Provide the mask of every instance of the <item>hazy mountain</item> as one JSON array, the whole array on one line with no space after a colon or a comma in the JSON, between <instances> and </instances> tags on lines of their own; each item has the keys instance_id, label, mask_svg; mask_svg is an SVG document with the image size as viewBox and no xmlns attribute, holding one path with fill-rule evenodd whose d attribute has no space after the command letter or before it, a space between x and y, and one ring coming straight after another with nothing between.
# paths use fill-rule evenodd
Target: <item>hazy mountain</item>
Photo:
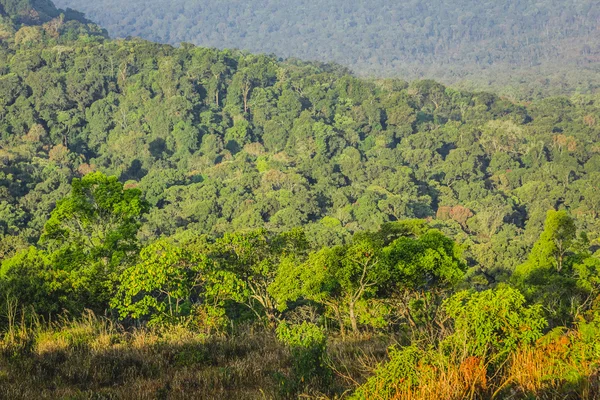
<instances>
[{"instance_id":1,"label":"hazy mountain","mask_svg":"<svg viewBox=\"0 0 600 400\"><path fill-rule=\"evenodd\" d=\"M213 2L202 0L133 0L125 2L114 0L57 0L60 7L76 7L109 30L110 35L118 37L137 36L164 43L190 42L198 45L222 48L241 48L256 52L274 53L278 56L336 62L349 67L360 75L399 76L406 78L431 77L454 83L467 79L477 81L479 85L505 86L509 84L543 86L554 86L553 93L564 91L588 91L597 88L597 78L586 73L587 69L597 71L600 54L600 36L598 32L600 17L600 2L596 0L539 1L525 0L478 1L471 0L445 1L440 0L391 2L383 1L302 0L291 2L280 0L266 0L247 2L236 0Z\"/></svg>"},{"instance_id":2,"label":"hazy mountain","mask_svg":"<svg viewBox=\"0 0 600 400\"><path fill-rule=\"evenodd\" d=\"M0 0L0 16L7 16L18 25L36 25L45 23L53 19L59 17L62 13L65 21L73 20L85 23L90 23L90 21L84 18L82 13L67 7L66 10L58 9L51 0Z\"/></svg>"}]
</instances>

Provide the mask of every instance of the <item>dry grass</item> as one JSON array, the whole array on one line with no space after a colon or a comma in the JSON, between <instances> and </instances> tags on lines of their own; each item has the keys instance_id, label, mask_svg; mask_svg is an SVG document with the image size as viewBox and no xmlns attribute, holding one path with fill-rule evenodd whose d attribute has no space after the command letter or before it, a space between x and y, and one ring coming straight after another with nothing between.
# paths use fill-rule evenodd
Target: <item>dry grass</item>
<instances>
[{"instance_id":1,"label":"dry grass","mask_svg":"<svg viewBox=\"0 0 600 400\"><path fill-rule=\"evenodd\" d=\"M15 324L0 342L0 398L20 399L97 398L147 399L166 398L173 399L194 398L219 399L226 398L247 399L263 397L277 398L278 383L274 373L288 371L289 357L287 350L277 342L274 336L267 333L242 335L231 338L208 338L181 327L161 330L138 329L128 332L106 319L87 314L84 318L74 321L63 320L52 324L27 327Z\"/></svg>"},{"instance_id":2,"label":"dry grass","mask_svg":"<svg viewBox=\"0 0 600 400\"><path fill-rule=\"evenodd\" d=\"M335 375L330 387L324 388L309 382L301 382L298 391L290 392L286 383L293 379L291 352L268 330L255 326L242 327L233 336L206 336L180 326L159 330L142 329L126 330L107 319L88 314L76 321L63 320L48 324L18 322L12 324L0 343L0 398L15 399L191 399L271 399L290 398L335 399L347 397L373 374L376 366L387 360L387 350L393 338L379 336L343 340L332 337L329 342L327 363ZM479 358L450 356L439 351L428 351L415 365L418 385L399 380L390 393L389 388L377 388L367 396L368 400L387 399L425 400L442 399L579 399L590 400L600 398L599 360L583 354L588 349L583 347L577 331L570 331L516 352L502 365L491 366Z\"/></svg>"},{"instance_id":3,"label":"dry grass","mask_svg":"<svg viewBox=\"0 0 600 400\"><path fill-rule=\"evenodd\" d=\"M600 399L600 360L597 341L583 340L580 331L575 329L561 334L550 334L542 339L534 346L519 349L510 355L506 361L497 365L485 364L483 359L475 357L462 358L444 354L438 351L423 351L422 356L411 369L416 379L405 378L387 379L388 374L395 375L394 369L387 370L380 377L370 382L370 388L358 395L357 399L376 400L392 399L399 400L426 400L443 399L448 400L471 399L530 399L549 400L553 399L592 400Z\"/></svg>"},{"instance_id":4,"label":"dry grass","mask_svg":"<svg viewBox=\"0 0 600 400\"><path fill-rule=\"evenodd\" d=\"M582 347L576 331L568 335L562 335L544 344L539 345L534 348L522 349L514 354L505 375L503 386L513 386L513 391L523 394L532 395L537 399L555 399L553 398L592 400L600 398L600 357L591 360L585 355L586 349Z\"/></svg>"},{"instance_id":5,"label":"dry grass","mask_svg":"<svg viewBox=\"0 0 600 400\"><path fill-rule=\"evenodd\" d=\"M411 385L410 380L401 380L392 388L391 397L376 392L369 395L368 399L377 399L428 400L436 400L440 399L453 400L484 398L480 394L488 392L487 368L482 359L475 357L468 357L458 364L453 363L445 364L441 353L437 361L432 363L425 362L415 366L419 379L419 385ZM386 388L385 392L389 392L390 388Z\"/></svg>"},{"instance_id":6,"label":"dry grass","mask_svg":"<svg viewBox=\"0 0 600 400\"><path fill-rule=\"evenodd\" d=\"M182 327L158 330L142 329L126 330L107 319L88 314L77 321L62 320L51 324L36 324L22 327L17 323L0 343L0 398L15 399L87 399L91 398L122 399L252 399L307 398L338 398L364 381L370 372L362 368L361 357L369 353L373 360L382 361L389 343L382 339L351 342L331 341L330 363L346 371L351 380L336 376L330 388L317 387L314 382L301 382L297 392L288 392L286 383L293 379L292 362L289 350L268 330L254 326L243 327L233 336L206 336Z\"/></svg>"}]
</instances>

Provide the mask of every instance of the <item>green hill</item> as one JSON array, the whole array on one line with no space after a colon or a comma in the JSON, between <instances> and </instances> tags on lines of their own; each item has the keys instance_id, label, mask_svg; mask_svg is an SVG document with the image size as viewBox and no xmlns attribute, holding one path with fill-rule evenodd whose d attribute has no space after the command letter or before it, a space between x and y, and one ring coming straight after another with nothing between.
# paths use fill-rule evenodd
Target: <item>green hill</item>
<instances>
[{"instance_id":1,"label":"green hill","mask_svg":"<svg viewBox=\"0 0 600 400\"><path fill-rule=\"evenodd\" d=\"M519 101L485 91L467 90L430 80L370 79L357 77L344 66L182 44L178 47L138 39L114 39L76 12L59 10L44 3L2 3L9 16L0 19L0 365L0 399L100 398L241 399L347 398L378 399L600 398L600 96L591 92L551 97L532 94L529 101Z\"/></svg>"},{"instance_id":2,"label":"green hill","mask_svg":"<svg viewBox=\"0 0 600 400\"><path fill-rule=\"evenodd\" d=\"M92 22L87 20L82 13L69 8L65 10L56 8L53 2L49 0L0 0L0 14L11 19L16 25L40 25L46 23L63 15L63 22L76 21L86 25Z\"/></svg>"},{"instance_id":3,"label":"green hill","mask_svg":"<svg viewBox=\"0 0 600 400\"><path fill-rule=\"evenodd\" d=\"M142 225L146 241L191 229L211 235L249 227L282 230L303 226L313 232L315 243L344 242L353 232L376 228L383 223L408 218L436 218L467 245L474 264L505 272L517 265L541 229L547 208L564 208L573 211L582 227L599 233L595 184L599 172L597 142L600 138L597 96L581 96L538 99L525 106L488 93L460 91L432 81L370 80L356 78L339 66L279 59L236 51L222 51L185 45L179 48L137 40L110 40L74 29L56 37L38 26L37 31L17 32L13 45L6 42L1 51L0 140L4 154L2 166L3 232L35 243L49 212L72 178L97 169L142 189L154 208Z\"/></svg>"},{"instance_id":4,"label":"green hill","mask_svg":"<svg viewBox=\"0 0 600 400\"><path fill-rule=\"evenodd\" d=\"M20 22L31 24L32 23L43 23L59 16L60 12L50 0L1 0L0 3L3 7L6 13Z\"/></svg>"}]
</instances>

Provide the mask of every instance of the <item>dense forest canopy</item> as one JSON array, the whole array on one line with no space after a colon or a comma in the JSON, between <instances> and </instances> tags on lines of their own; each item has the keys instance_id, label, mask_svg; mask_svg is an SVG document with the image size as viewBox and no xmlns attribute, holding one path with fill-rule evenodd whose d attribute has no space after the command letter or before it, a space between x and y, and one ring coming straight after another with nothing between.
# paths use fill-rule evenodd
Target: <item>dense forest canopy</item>
<instances>
[{"instance_id":1,"label":"dense forest canopy","mask_svg":"<svg viewBox=\"0 0 600 400\"><path fill-rule=\"evenodd\" d=\"M445 83L460 83L467 87L491 87L505 94L518 97L536 97L539 91L552 94L595 91L600 85L597 76L600 53L600 4L599 0L489 1L465 0L453 1L355 1L331 0L325 1L303 0L291 2L280 0L250 1L229 0L214 2L203 0L134 0L125 2L114 0L57 0L60 6L80 9L103 26L115 37L137 36L154 41L178 45L182 41L216 48L236 48L288 57L339 63L363 76L396 77L410 80L425 77L438 79Z\"/></svg>"},{"instance_id":2,"label":"dense forest canopy","mask_svg":"<svg viewBox=\"0 0 600 400\"><path fill-rule=\"evenodd\" d=\"M56 34L55 24L20 28L2 47L2 96L1 113L3 233L34 243L56 200L64 195L72 178L97 170L117 176L121 181L141 189L154 208L145 218L141 234L146 241L188 229L214 234L240 229L265 227L280 230L303 226L311 232L315 244L344 243L348 234L406 218L434 218L466 246L473 265L483 265L486 269L509 271L520 262L541 230L547 209L562 208L572 211L582 229L599 233L597 175L600 171L598 97L581 95L538 100L523 106L490 94L457 91L432 81L360 80L337 66L286 61L234 51L222 51L186 46L179 48L142 41L109 41L86 25ZM60 29L71 25L60 21Z\"/></svg>"},{"instance_id":3,"label":"dense forest canopy","mask_svg":"<svg viewBox=\"0 0 600 400\"><path fill-rule=\"evenodd\" d=\"M519 102L487 92L462 90L430 80L360 79L339 65L184 45L178 47L135 39L110 40L105 31L74 10L60 11L46 1L0 0L0 366L0 398L231 398L484 399L496 397L596 399L600 394L600 94L580 93Z\"/></svg>"}]
</instances>

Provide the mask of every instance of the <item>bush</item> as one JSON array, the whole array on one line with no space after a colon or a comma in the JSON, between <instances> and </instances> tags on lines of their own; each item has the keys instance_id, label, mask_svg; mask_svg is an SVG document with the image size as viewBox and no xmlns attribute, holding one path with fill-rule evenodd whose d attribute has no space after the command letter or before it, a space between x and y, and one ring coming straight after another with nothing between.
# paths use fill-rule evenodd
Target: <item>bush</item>
<instances>
[{"instance_id":1,"label":"bush","mask_svg":"<svg viewBox=\"0 0 600 400\"><path fill-rule=\"evenodd\" d=\"M520 345L532 344L542 336L543 329L547 326L547 322L542 315L541 305L525 306L525 298L518 290L508 287L504 287L494 290L489 290L477 293L467 291L459 292L444 303L445 312L454 320L454 333L447 338L442 345L450 352L457 348L468 356L474 356L499 362Z\"/></svg>"},{"instance_id":2,"label":"bush","mask_svg":"<svg viewBox=\"0 0 600 400\"><path fill-rule=\"evenodd\" d=\"M409 346L404 348L390 347L390 362L379 366L376 370L374 375L362 386L353 395L352 399L367 399L371 398L390 399L403 387L412 387L417 385L419 381L417 366L418 362L426 357L426 352L416 346Z\"/></svg>"},{"instance_id":3,"label":"bush","mask_svg":"<svg viewBox=\"0 0 600 400\"><path fill-rule=\"evenodd\" d=\"M320 386L324 386L328 384L331 378L331 372L325 363L326 359L327 338L323 330L314 324L306 322L298 325L291 325L286 322L281 322L277 328L277 336L279 340L290 348L292 355L293 362L292 369L294 377L294 386L296 387L302 383L307 383L310 381L316 381Z\"/></svg>"},{"instance_id":4,"label":"bush","mask_svg":"<svg viewBox=\"0 0 600 400\"><path fill-rule=\"evenodd\" d=\"M436 398L455 399L472 398L477 393L487 396L493 393L492 384L498 382L487 382L493 378L498 379L499 374L488 374L488 367L497 371L503 365L502 361L515 354L517 350L525 349L534 344L542 335L542 331L547 325L540 306L526 306L524 297L519 291L508 287L480 292L460 292L448 299L444 304L444 308L453 325L452 333L440 342L420 346L416 344L402 348L391 347L390 352L390 361L377 367L373 376L355 392L353 399L388 399L403 398L432 399ZM500 382L497 387L502 388L508 386Z\"/></svg>"},{"instance_id":5,"label":"bush","mask_svg":"<svg viewBox=\"0 0 600 400\"><path fill-rule=\"evenodd\" d=\"M580 321L575 329L556 328L539 340L535 347L528 347L521 349L513 355L506 374L513 379L512 392L518 391L535 398L564 398L595 399L600 398L600 381L598 377L600 373L600 318L596 318L590 322Z\"/></svg>"}]
</instances>

